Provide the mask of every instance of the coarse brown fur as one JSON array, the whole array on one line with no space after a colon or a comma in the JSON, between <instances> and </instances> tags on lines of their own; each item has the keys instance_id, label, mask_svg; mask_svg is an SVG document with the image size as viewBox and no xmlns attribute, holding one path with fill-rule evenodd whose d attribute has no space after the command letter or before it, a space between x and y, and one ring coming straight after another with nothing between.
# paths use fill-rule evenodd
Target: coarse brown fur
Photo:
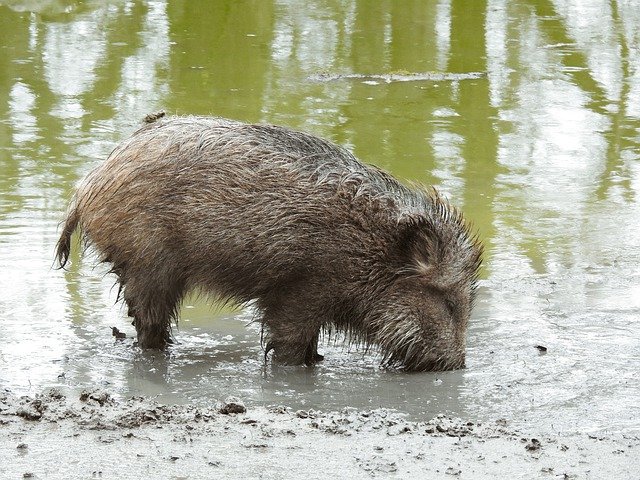
<instances>
[{"instance_id":1,"label":"coarse brown fur","mask_svg":"<svg viewBox=\"0 0 640 480\"><path fill-rule=\"evenodd\" d=\"M139 346L162 349L169 340L171 323L186 292L196 290L241 302L256 301L267 340L266 351L275 350L275 358L284 364L312 364L321 359L316 350L320 332L343 331L351 341L379 347L385 365L414 370L440 370L464 367L466 333L481 256L481 246L459 213L432 189L405 186L376 167L364 165L345 149L311 135L271 125L252 125L215 117L157 117L118 146L81 184L72 201L57 249L57 260L62 267L68 262L72 233L80 226L84 237L112 267L137 330Z\"/></svg>"}]
</instances>

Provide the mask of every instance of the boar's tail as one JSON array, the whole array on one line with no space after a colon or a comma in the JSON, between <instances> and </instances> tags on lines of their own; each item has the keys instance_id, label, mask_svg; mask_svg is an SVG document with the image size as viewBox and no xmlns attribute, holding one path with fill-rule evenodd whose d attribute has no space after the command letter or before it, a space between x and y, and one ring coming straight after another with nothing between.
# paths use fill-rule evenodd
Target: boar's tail
<instances>
[{"instance_id":1,"label":"boar's tail","mask_svg":"<svg viewBox=\"0 0 640 480\"><path fill-rule=\"evenodd\" d=\"M79 212L77 206L73 205L68 214L60 237L56 246L56 258L59 268L64 268L69 259L71 244L71 238L78 225L80 218Z\"/></svg>"}]
</instances>

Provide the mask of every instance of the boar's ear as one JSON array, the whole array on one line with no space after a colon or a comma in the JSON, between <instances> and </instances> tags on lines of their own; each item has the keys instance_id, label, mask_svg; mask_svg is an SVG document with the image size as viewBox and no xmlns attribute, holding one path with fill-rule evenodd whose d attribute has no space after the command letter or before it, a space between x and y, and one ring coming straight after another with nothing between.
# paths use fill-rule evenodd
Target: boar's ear
<instances>
[{"instance_id":1,"label":"boar's ear","mask_svg":"<svg viewBox=\"0 0 640 480\"><path fill-rule=\"evenodd\" d=\"M416 273L428 275L435 269L440 257L440 239L436 229L432 222L424 215L417 213L412 213L408 214L403 214L398 220L398 245L403 263Z\"/></svg>"}]
</instances>

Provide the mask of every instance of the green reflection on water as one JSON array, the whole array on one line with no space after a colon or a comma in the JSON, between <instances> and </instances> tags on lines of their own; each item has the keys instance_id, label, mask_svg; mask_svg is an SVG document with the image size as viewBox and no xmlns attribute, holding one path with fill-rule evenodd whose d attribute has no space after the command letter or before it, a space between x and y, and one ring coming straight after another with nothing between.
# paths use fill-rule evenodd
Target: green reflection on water
<instances>
[{"instance_id":1,"label":"green reflection on water","mask_svg":"<svg viewBox=\"0 0 640 480\"><path fill-rule=\"evenodd\" d=\"M534 123L546 123L545 112L535 112L535 91L526 89L546 82L562 84L597 124L591 130L604 145L600 159L595 152L583 151L596 165L593 172L593 199L605 200L610 190L621 188L623 200L634 201L631 160L638 157L637 75L637 38L629 30L632 20L617 2L590 2L586 7L608 16L606 37L620 57L610 66L618 71L612 80L594 70L590 40L582 38L571 16L580 14L551 1L508 2L492 1L318 2L302 7L299 2L275 1L194 2L179 0L164 2L2 2L0 20L3 37L0 53L0 146L3 158L1 182L3 215L24 210L30 197L46 196L49 216L58 219L74 184L149 112L162 107L171 113L215 114L244 120L280 123L317 133L352 148L363 160L383 166L402 178L439 185L476 225L492 254L497 225L506 223L520 231L522 247L535 264L545 255L523 217L512 213L529 209L527 194L516 198L508 192L521 168L523 151L535 162L536 142L546 141L541 131L517 134ZM307 77L318 72L381 74L396 72L487 72L487 77L457 81L370 82L351 79L328 82L312 82ZM548 58L526 57L534 41ZM498 218L504 200L510 201L508 214ZM515 131L520 145L507 143ZM542 211L541 219L558 212Z\"/></svg>"}]
</instances>

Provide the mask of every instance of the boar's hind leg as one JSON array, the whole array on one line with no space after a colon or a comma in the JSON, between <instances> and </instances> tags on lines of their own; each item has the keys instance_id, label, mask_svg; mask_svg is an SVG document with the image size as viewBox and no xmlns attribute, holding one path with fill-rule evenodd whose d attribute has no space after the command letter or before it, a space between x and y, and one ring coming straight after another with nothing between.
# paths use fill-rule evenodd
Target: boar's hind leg
<instances>
[{"instance_id":1,"label":"boar's hind leg","mask_svg":"<svg viewBox=\"0 0 640 480\"><path fill-rule=\"evenodd\" d=\"M183 283L175 280L158 281L151 272L147 272L136 279L129 279L126 283L124 290L124 298L128 308L128 314L134 318L134 323L137 333L139 347L154 349L163 349L171 340L170 336L171 320L176 317L178 307L183 295L184 287Z\"/></svg>"}]
</instances>

